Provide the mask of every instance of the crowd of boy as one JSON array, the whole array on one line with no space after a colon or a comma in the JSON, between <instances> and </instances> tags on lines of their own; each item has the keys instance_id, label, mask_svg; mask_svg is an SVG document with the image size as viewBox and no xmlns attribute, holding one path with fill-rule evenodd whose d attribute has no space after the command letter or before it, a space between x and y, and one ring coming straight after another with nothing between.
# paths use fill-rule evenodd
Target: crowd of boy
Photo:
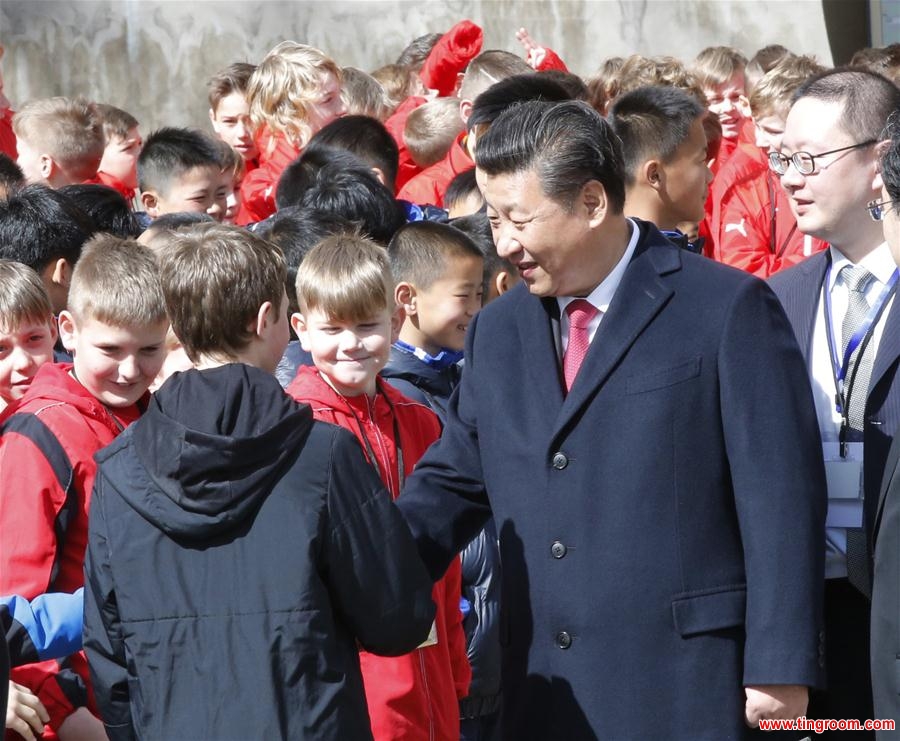
<instances>
[{"instance_id":1,"label":"crowd of boy","mask_svg":"<svg viewBox=\"0 0 900 741\"><path fill-rule=\"evenodd\" d=\"M209 80L210 132L165 126L142 137L136 118L113 105L62 97L30 101L0 122L0 262L0 607L7 733L30 739L544 739L712 739L752 737L762 720L900 719L896 663L900 645L897 429L900 423L900 306L894 301L900 261L900 87L900 57L893 48L862 50L849 67L829 70L780 46L764 47L750 60L728 46L705 49L689 66L672 57L609 58L586 83L521 28L525 57L483 47L482 29L466 21L413 41L397 61L367 75L303 44L284 40L257 64L235 63ZM900 729L857 731L855 738L900 738ZM803 738L801 726L775 737Z\"/></svg>"}]
</instances>

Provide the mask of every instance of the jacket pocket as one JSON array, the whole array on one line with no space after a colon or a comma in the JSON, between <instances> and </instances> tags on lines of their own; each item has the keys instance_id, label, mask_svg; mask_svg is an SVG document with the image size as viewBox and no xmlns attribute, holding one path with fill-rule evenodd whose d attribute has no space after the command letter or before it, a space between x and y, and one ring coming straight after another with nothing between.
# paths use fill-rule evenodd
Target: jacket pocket
<instances>
[{"instance_id":1,"label":"jacket pocket","mask_svg":"<svg viewBox=\"0 0 900 741\"><path fill-rule=\"evenodd\" d=\"M672 602L673 619L675 627L682 637L689 637L695 635L744 625L746 606L746 585L737 585L710 591L677 595Z\"/></svg>"},{"instance_id":2,"label":"jacket pocket","mask_svg":"<svg viewBox=\"0 0 900 741\"><path fill-rule=\"evenodd\" d=\"M634 376L628 379L626 389L626 394L636 394L668 387L691 379L699 376L701 368L701 357L698 356L674 366L655 370L649 373Z\"/></svg>"}]
</instances>

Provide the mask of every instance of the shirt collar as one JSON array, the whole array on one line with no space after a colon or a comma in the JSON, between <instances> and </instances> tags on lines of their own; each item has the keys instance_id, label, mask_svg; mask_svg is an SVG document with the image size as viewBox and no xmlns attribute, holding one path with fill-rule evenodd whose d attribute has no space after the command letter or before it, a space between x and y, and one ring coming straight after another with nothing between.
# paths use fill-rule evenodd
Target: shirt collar
<instances>
[{"instance_id":1,"label":"shirt collar","mask_svg":"<svg viewBox=\"0 0 900 741\"><path fill-rule=\"evenodd\" d=\"M636 225L630 217L628 220L631 231L629 242L624 253L613 269L600 284L584 298L601 312L605 313L608 309L615 292L619 285L626 269L634 254L641 233ZM567 306L577 297L564 296L557 298L561 317Z\"/></svg>"},{"instance_id":2,"label":"shirt collar","mask_svg":"<svg viewBox=\"0 0 900 741\"><path fill-rule=\"evenodd\" d=\"M875 278L881 285L886 285L897 268L887 243L883 242L859 261L860 265L864 266ZM831 267L828 290L832 291L835 286L842 268L853 263L834 247L830 246Z\"/></svg>"}]
</instances>

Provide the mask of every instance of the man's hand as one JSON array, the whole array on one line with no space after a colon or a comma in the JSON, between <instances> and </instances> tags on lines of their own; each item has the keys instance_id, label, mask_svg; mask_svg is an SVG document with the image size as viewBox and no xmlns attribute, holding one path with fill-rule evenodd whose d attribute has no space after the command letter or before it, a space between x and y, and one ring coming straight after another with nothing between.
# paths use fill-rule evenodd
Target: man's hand
<instances>
[{"instance_id":1,"label":"man's hand","mask_svg":"<svg viewBox=\"0 0 900 741\"><path fill-rule=\"evenodd\" d=\"M758 727L760 719L793 720L806 713L808 702L808 687L800 685L762 685L745 687L746 702L745 707L745 722L752 728Z\"/></svg>"},{"instance_id":2,"label":"man's hand","mask_svg":"<svg viewBox=\"0 0 900 741\"><path fill-rule=\"evenodd\" d=\"M34 741L41 736L44 730L44 723L49 722L49 715L40 700L27 688L14 682L9 681L8 701L6 711L6 727L14 731L28 741Z\"/></svg>"}]
</instances>

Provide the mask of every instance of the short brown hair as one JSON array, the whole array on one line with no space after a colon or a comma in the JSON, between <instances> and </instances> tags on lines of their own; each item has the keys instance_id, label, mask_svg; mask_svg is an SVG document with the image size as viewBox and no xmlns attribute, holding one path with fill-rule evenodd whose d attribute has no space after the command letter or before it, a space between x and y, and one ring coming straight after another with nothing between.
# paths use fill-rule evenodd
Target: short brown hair
<instances>
[{"instance_id":1,"label":"short brown hair","mask_svg":"<svg viewBox=\"0 0 900 741\"><path fill-rule=\"evenodd\" d=\"M139 126L139 121L131 114L121 109L108 104L95 104L102 121L103 132L105 143L107 144L116 139L126 140L130 131Z\"/></svg>"},{"instance_id":2,"label":"short brown hair","mask_svg":"<svg viewBox=\"0 0 900 741\"><path fill-rule=\"evenodd\" d=\"M692 72L696 75L701 86L706 89L714 88L728 81L735 73L744 71L747 65L747 59L740 51L728 46L705 47L698 55L691 66Z\"/></svg>"},{"instance_id":3,"label":"short brown hair","mask_svg":"<svg viewBox=\"0 0 900 741\"><path fill-rule=\"evenodd\" d=\"M95 104L83 98L54 97L35 100L25 104L12 120L15 134L43 153L48 154L61 165L71 171L73 177L84 181L96 175L105 147L101 117Z\"/></svg>"},{"instance_id":4,"label":"short brown hair","mask_svg":"<svg viewBox=\"0 0 900 741\"><path fill-rule=\"evenodd\" d=\"M203 356L222 356L234 358L248 345L253 335L247 328L264 302L271 302L281 312L286 272L284 257L279 248L242 228L216 223L204 223L180 229L170 235L169 245L160 254L160 279L172 326L190 360L196 363Z\"/></svg>"},{"instance_id":5,"label":"short brown hair","mask_svg":"<svg viewBox=\"0 0 900 741\"><path fill-rule=\"evenodd\" d=\"M27 322L53 322L51 302L43 283L37 272L24 264L0 258L0 331L11 332Z\"/></svg>"},{"instance_id":6,"label":"short brown hair","mask_svg":"<svg viewBox=\"0 0 900 741\"><path fill-rule=\"evenodd\" d=\"M708 103L698 78L679 60L670 56L650 57L634 54L625 59L617 72L613 73L607 84L607 98L606 102L607 112L617 98L639 88L651 86L675 87L691 95L705 107Z\"/></svg>"},{"instance_id":7,"label":"short brown hair","mask_svg":"<svg viewBox=\"0 0 900 741\"><path fill-rule=\"evenodd\" d=\"M395 103L390 100L382 84L368 73L353 67L343 67L342 72L343 76L342 95L348 115L364 115L383 121L389 117L396 107Z\"/></svg>"},{"instance_id":8,"label":"short brown hair","mask_svg":"<svg viewBox=\"0 0 900 741\"><path fill-rule=\"evenodd\" d=\"M445 97L436 99L423 104L412 111L407 118L403 135L409 153L414 162L421 168L425 168L439 161L447 154L456 138L465 129L460 115L458 99Z\"/></svg>"},{"instance_id":9,"label":"short brown hair","mask_svg":"<svg viewBox=\"0 0 900 741\"><path fill-rule=\"evenodd\" d=\"M368 238L351 234L339 234L327 238L314 247L306 256L297 271L296 285L298 304L302 313L318 310L328 316L340 321L360 321L387 309L392 310L394 306L393 290L394 284L387 252L384 248Z\"/></svg>"},{"instance_id":10,"label":"short brown hair","mask_svg":"<svg viewBox=\"0 0 900 741\"><path fill-rule=\"evenodd\" d=\"M373 71L370 76L381 85L391 106L395 108L413 93L413 78L415 74L410 67L398 64L387 64Z\"/></svg>"},{"instance_id":11,"label":"short brown hair","mask_svg":"<svg viewBox=\"0 0 900 741\"><path fill-rule=\"evenodd\" d=\"M90 319L123 328L151 326L164 322L167 316L161 289L157 262L149 248L131 239L124 239L101 232L87 242L73 271L68 300L68 309L78 323Z\"/></svg>"},{"instance_id":12,"label":"short brown hair","mask_svg":"<svg viewBox=\"0 0 900 741\"><path fill-rule=\"evenodd\" d=\"M749 98L751 112L754 118L759 118L772 115L786 118L795 92L810 77L825 70L812 56L799 56L789 55L758 80Z\"/></svg>"},{"instance_id":13,"label":"short brown hair","mask_svg":"<svg viewBox=\"0 0 900 741\"><path fill-rule=\"evenodd\" d=\"M523 59L511 53L500 50L487 50L480 53L467 66L459 92L459 99L473 101L480 94L496 82L518 74L526 74L534 72Z\"/></svg>"},{"instance_id":14,"label":"short brown hair","mask_svg":"<svg viewBox=\"0 0 900 741\"><path fill-rule=\"evenodd\" d=\"M211 109L215 112L222 99L235 92L246 94L250 77L256 69L256 65L244 62L236 62L215 74L208 82L208 98Z\"/></svg>"}]
</instances>

